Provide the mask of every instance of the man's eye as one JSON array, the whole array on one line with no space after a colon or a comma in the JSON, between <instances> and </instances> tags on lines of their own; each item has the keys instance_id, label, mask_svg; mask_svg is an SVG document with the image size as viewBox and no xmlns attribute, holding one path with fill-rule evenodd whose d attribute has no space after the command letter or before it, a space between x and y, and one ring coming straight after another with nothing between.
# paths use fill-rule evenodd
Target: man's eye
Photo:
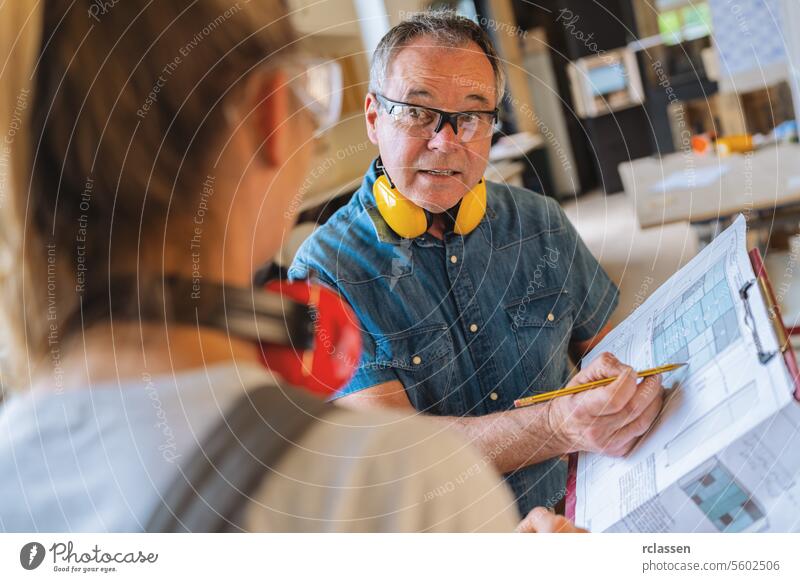
<instances>
[{"instance_id":1,"label":"man's eye","mask_svg":"<svg viewBox=\"0 0 800 582\"><path fill-rule=\"evenodd\" d=\"M432 114L428 110L420 108L414 107L409 107L406 112L406 116L410 119L416 122L425 123L430 122L432 118Z\"/></svg>"},{"instance_id":2,"label":"man's eye","mask_svg":"<svg viewBox=\"0 0 800 582\"><path fill-rule=\"evenodd\" d=\"M475 125L482 124L493 124L494 117L492 114L482 113L471 113L464 116L464 121L469 124Z\"/></svg>"},{"instance_id":3,"label":"man's eye","mask_svg":"<svg viewBox=\"0 0 800 582\"><path fill-rule=\"evenodd\" d=\"M478 124L481 120L480 115L476 114L462 114L460 117L461 123L467 126L472 126Z\"/></svg>"}]
</instances>

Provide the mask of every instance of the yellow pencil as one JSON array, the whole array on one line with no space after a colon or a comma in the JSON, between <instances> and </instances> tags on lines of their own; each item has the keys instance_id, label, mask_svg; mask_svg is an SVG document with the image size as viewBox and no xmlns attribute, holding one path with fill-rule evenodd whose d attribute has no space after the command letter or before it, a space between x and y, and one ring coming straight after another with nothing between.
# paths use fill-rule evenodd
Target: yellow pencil
<instances>
[{"instance_id":1,"label":"yellow pencil","mask_svg":"<svg viewBox=\"0 0 800 582\"><path fill-rule=\"evenodd\" d=\"M519 408L546 401L562 396L574 394L609 384L618 378L616 376L609 378L603 379L579 385L566 387L540 394L515 400L514 403L515 408ZM638 372L637 373L637 378L644 378L662 373L669 372L687 365L687 363L678 363L674 364L669 364Z\"/></svg>"}]
</instances>

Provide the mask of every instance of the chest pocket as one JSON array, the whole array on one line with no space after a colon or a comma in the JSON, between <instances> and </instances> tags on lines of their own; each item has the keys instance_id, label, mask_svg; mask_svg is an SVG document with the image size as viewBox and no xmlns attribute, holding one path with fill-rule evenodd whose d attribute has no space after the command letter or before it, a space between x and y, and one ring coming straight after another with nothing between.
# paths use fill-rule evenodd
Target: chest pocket
<instances>
[{"instance_id":1,"label":"chest pocket","mask_svg":"<svg viewBox=\"0 0 800 582\"><path fill-rule=\"evenodd\" d=\"M567 377L569 366L569 356L568 349L574 318L574 306L566 290L556 288L539 291L508 303L505 307L516 341L519 352L519 365L523 367L528 384L526 395L536 394L561 387Z\"/></svg>"},{"instance_id":2,"label":"chest pocket","mask_svg":"<svg viewBox=\"0 0 800 582\"><path fill-rule=\"evenodd\" d=\"M409 398L416 409L428 413L449 415L456 414L463 408L462 397L453 385L452 379L455 366L453 344L447 326L443 324L424 328L409 330L378 341L376 348L376 365L393 369L404 387Z\"/></svg>"}]
</instances>

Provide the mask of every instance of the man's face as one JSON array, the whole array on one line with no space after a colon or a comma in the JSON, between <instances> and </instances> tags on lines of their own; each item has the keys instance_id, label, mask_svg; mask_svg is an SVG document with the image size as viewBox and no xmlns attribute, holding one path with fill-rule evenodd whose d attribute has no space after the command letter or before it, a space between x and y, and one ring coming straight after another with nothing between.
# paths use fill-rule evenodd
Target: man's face
<instances>
[{"instance_id":1,"label":"man's face","mask_svg":"<svg viewBox=\"0 0 800 582\"><path fill-rule=\"evenodd\" d=\"M462 143L449 124L445 123L440 131L429 139L409 136L393 122L392 117L368 94L365 104L369 139L378 146L386 171L401 193L417 205L436 213L452 208L483 176L488 161L491 134L477 141ZM398 51L391 62L380 93L388 99L449 111L492 111L496 106L495 78L491 64L478 45L471 42L461 47L434 46L428 37L420 37ZM452 175L433 174L429 170L452 171Z\"/></svg>"}]
</instances>

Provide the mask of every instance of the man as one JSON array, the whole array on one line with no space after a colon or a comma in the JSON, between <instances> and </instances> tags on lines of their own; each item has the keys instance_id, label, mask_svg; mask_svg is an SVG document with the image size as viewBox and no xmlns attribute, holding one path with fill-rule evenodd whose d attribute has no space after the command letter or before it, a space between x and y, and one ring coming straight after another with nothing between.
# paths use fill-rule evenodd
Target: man
<instances>
[{"instance_id":1,"label":"man","mask_svg":"<svg viewBox=\"0 0 800 582\"><path fill-rule=\"evenodd\" d=\"M650 426L661 407L662 391L658 378L638 386L629 379L614 386L513 411L514 399L562 387L568 381L570 353L578 359L607 332L606 323L617 302L617 289L593 258L556 202L529 191L482 181L504 78L489 38L476 24L449 11L417 14L388 32L376 49L365 106L368 136L381 151L352 200L303 244L290 271L290 277L304 277L312 269L320 279L336 288L354 308L364 329L365 353L355 377L339 398L344 405L412 408L436 416L468 437L508 478L522 515L536 505L554 506L564 497L566 468L561 456L581 449L623 455ZM609 354L592 371L599 378L613 369L624 369Z\"/></svg>"}]
</instances>

